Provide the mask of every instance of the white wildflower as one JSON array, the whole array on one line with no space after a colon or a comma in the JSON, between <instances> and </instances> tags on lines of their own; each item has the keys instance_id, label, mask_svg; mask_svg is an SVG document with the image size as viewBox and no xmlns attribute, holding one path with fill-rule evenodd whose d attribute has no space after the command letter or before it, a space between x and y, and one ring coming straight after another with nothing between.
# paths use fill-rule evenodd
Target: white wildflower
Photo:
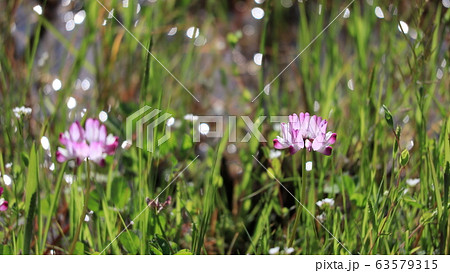
<instances>
[{"instance_id":1,"label":"white wildflower","mask_svg":"<svg viewBox=\"0 0 450 273\"><path fill-rule=\"evenodd\" d=\"M184 119L190 121L194 121L198 120L198 116L192 114L188 114L184 116Z\"/></svg>"},{"instance_id":2,"label":"white wildflower","mask_svg":"<svg viewBox=\"0 0 450 273\"><path fill-rule=\"evenodd\" d=\"M282 152L278 150L274 150L272 148L269 152L269 158L272 159L277 158L281 156Z\"/></svg>"},{"instance_id":3,"label":"white wildflower","mask_svg":"<svg viewBox=\"0 0 450 273\"><path fill-rule=\"evenodd\" d=\"M275 248L270 248L268 252L270 255L274 255L279 253L280 247L273 247Z\"/></svg>"},{"instance_id":4,"label":"white wildflower","mask_svg":"<svg viewBox=\"0 0 450 273\"><path fill-rule=\"evenodd\" d=\"M32 113L32 109L28 107L22 106L20 107L15 107L13 110L14 115L19 119L23 116L28 116Z\"/></svg>"},{"instance_id":5,"label":"white wildflower","mask_svg":"<svg viewBox=\"0 0 450 273\"><path fill-rule=\"evenodd\" d=\"M12 183L12 179L9 175L5 174L3 176L3 183L4 181L5 185L10 186Z\"/></svg>"},{"instance_id":6,"label":"white wildflower","mask_svg":"<svg viewBox=\"0 0 450 273\"><path fill-rule=\"evenodd\" d=\"M72 184L74 180L74 176L70 174L64 174L63 179L64 177L65 182L69 184Z\"/></svg>"},{"instance_id":7,"label":"white wildflower","mask_svg":"<svg viewBox=\"0 0 450 273\"><path fill-rule=\"evenodd\" d=\"M286 254L290 254L294 252L294 248L290 247L289 248L285 247L284 250Z\"/></svg>"},{"instance_id":8,"label":"white wildflower","mask_svg":"<svg viewBox=\"0 0 450 273\"><path fill-rule=\"evenodd\" d=\"M319 215L315 218L321 223L325 222L326 218L326 215L327 214L323 213Z\"/></svg>"},{"instance_id":9,"label":"white wildflower","mask_svg":"<svg viewBox=\"0 0 450 273\"><path fill-rule=\"evenodd\" d=\"M329 198L325 198L325 199L320 200L316 202L316 204L319 208L326 207L326 206L333 207L335 202L333 199Z\"/></svg>"},{"instance_id":10,"label":"white wildflower","mask_svg":"<svg viewBox=\"0 0 450 273\"><path fill-rule=\"evenodd\" d=\"M420 178L416 178L412 179L407 179L406 182L408 186L413 187L417 185L420 181Z\"/></svg>"}]
</instances>

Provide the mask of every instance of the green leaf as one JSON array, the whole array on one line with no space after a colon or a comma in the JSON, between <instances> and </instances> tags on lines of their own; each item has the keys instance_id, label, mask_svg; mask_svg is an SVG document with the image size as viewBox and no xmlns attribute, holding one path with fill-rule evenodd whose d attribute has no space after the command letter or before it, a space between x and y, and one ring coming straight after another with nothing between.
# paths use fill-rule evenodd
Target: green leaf
<instances>
[{"instance_id":1,"label":"green leaf","mask_svg":"<svg viewBox=\"0 0 450 273\"><path fill-rule=\"evenodd\" d=\"M359 193L354 193L350 195L350 199L351 201L355 201L356 205L356 206L360 207L364 207L365 206L364 202L365 198L363 194Z\"/></svg>"},{"instance_id":2,"label":"green leaf","mask_svg":"<svg viewBox=\"0 0 450 273\"><path fill-rule=\"evenodd\" d=\"M421 247L422 246L420 246L413 248L409 253L409 255L411 255L418 251Z\"/></svg>"},{"instance_id":3,"label":"green leaf","mask_svg":"<svg viewBox=\"0 0 450 273\"><path fill-rule=\"evenodd\" d=\"M185 134L183 138L182 145L182 150L184 151L189 150L191 149L193 145L193 141L191 136L189 134Z\"/></svg>"},{"instance_id":4,"label":"green leaf","mask_svg":"<svg viewBox=\"0 0 450 273\"><path fill-rule=\"evenodd\" d=\"M149 246L150 254L155 255L163 255L163 254L159 249L154 246L155 245L150 244Z\"/></svg>"},{"instance_id":5,"label":"green leaf","mask_svg":"<svg viewBox=\"0 0 450 273\"><path fill-rule=\"evenodd\" d=\"M133 255L137 254L138 251L140 246L140 240L138 236L134 233L132 231L129 231L122 233L119 239L120 242L124 248L128 253Z\"/></svg>"},{"instance_id":6,"label":"green leaf","mask_svg":"<svg viewBox=\"0 0 450 273\"><path fill-rule=\"evenodd\" d=\"M417 208L422 209L424 206L418 202L413 197L409 196L404 196L403 199L403 201L407 204Z\"/></svg>"},{"instance_id":7,"label":"green leaf","mask_svg":"<svg viewBox=\"0 0 450 273\"><path fill-rule=\"evenodd\" d=\"M164 255L170 255L172 253L171 250L169 242L160 235L158 234L156 234L155 237L155 239L159 247Z\"/></svg>"},{"instance_id":8,"label":"green leaf","mask_svg":"<svg viewBox=\"0 0 450 273\"><path fill-rule=\"evenodd\" d=\"M191 253L190 250L186 249L183 249L174 254L175 255L193 255L192 251Z\"/></svg>"},{"instance_id":9,"label":"green leaf","mask_svg":"<svg viewBox=\"0 0 450 273\"><path fill-rule=\"evenodd\" d=\"M380 233L384 230L381 229L385 228L385 224L386 226L385 222L389 219L386 217L384 217L378 226L378 233Z\"/></svg>"},{"instance_id":10,"label":"green leaf","mask_svg":"<svg viewBox=\"0 0 450 273\"><path fill-rule=\"evenodd\" d=\"M402 127L398 126L397 126L395 134L397 139L400 139L401 135ZM399 148L398 143L396 140L394 143L394 154L396 154Z\"/></svg>"},{"instance_id":11,"label":"green leaf","mask_svg":"<svg viewBox=\"0 0 450 273\"><path fill-rule=\"evenodd\" d=\"M73 252L73 255L84 255L84 251L85 247L83 243L81 242L77 242L75 246L75 248Z\"/></svg>"},{"instance_id":12,"label":"green leaf","mask_svg":"<svg viewBox=\"0 0 450 273\"><path fill-rule=\"evenodd\" d=\"M388 124L392 130L394 129L393 118L391 113L385 105L381 106L383 107L385 114L385 118Z\"/></svg>"},{"instance_id":13,"label":"green leaf","mask_svg":"<svg viewBox=\"0 0 450 273\"><path fill-rule=\"evenodd\" d=\"M408 162L410 157L409 152L407 149L404 149L401 154L400 159L400 163L402 166L406 166Z\"/></svg>"},{"instance_id":14,"label":"green leaf","mask_svg":"<svg viewBox=\"0 0 450 273\"><path fill-rule=\"evenodd\" d=\"M430 223L436 215L437 213L436 209L435 211L430 211L426 212L421 216L420 220L420 224L424 225Z\"/></svg>"},{"instance_id":15,"label":"green leaf","mask_svg":"<svg viewBox=\"0 0 450 273\"><path fill-rule=\"evenodd\" d=\"M446 163L450 163L450 116L447 120L446 125L446 132L443 134L445 135L444 140L444 152L445 158L444 158Z\"/></svg>"},{"instance_id":16,"label":"green leaf","mask_svg":"<svg viewBox=\"0 0 450 273\"><path fill-rule=\"evenodd\" d=\"M29 158L29 162L25 192L26 197L25 200L25 211L26 215L25 235L23 247L23 253L27 256L30 252L30 248L32 237L34 213L35 213L36 205L37 194L36 194L38 183L38 165L39 167L35 146L34 142L30 152Z\"/></svg>"},{"instance_id":17,"label":"green leaf","mask_svg":"<svg viewBox=\"0 0 450 273\"><path fill-rule=\"evenodd\" d=\"M281 175L281 164L279 160L280 159L274 158L276 159L273 159L271 163L274 173L274 174L276 177L280 177Z\"/></svg>"},{"instance_id":18,"label":"green leaf","mask_svg":"<svg viewBox=\"0 0 450 273\"><path fill-rule=\"evenodd\" d=\"M27 154L24 152L22 152L21 155L22 160L25 166L28 166L29 162L29 158Z\"/></svg>"},{"instance_id":19,"label":"green leaf","mask_svg":"<svg viewBox=\"0 0 450 273\"><path fill-rule=\"evenodd\" d=\"M131 193L131 191L126 181L120 178L116 178L113 182L111 186L112 186L111 194L111 198L114 204L114 206L122 210L130 199Z\"/></svg>"},{"instance_id":20,"label":"green leaf","mask_svg":"<svg viewBox=\"0 0 450 273\"><path fill-rule=\"evenodd\" d=\"M0 255L10 255L12 254L11 247L7 245L0 245Z\"/></svg>"},{"instance_id":21,"label":"green leaf","mask_svg":"<svg viewBox=\"0 0 450 273\"><path fill-rule=\"evenodd\" d=\"M99 211L100 209L100 194L99 194L97 189L90 191L90 198L89 196L88 206L89 210L95 211Z\"/></svg>"},{"instance_id":22,"label":"green leaf","mask_svg":"<svg viewBox=\"0 0 450 273\"><path fill-rule=\"evenodd\" d=\"M399 138L400 139L402 128L401 126L397 126L396 131L397 138Z\"/></svg>"}]
</instances>

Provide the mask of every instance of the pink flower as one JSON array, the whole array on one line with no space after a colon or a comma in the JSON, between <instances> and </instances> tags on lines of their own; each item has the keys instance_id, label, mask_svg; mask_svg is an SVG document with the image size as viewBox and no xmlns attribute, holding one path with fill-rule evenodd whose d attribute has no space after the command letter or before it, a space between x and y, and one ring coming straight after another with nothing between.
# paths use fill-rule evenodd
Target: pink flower
<instances>
[{"instance_id":1,"label":"pink flower","mask_svg":"<svg viewBox=\"0 0 450 273\"><path fill-rule=\"evenodd\" d=\"M0 199L0 211L6 211L8 208L8 201L5 201L4 198L1 198ZM3 195L3 190L4 190L1 186L0 188L0 197L1 197L2 193Z\"/></svg>"},{"instance_id":2,"label":"pink flower","mask_svg":"<svg viewBox=\"0 0 450 273\"><path fill-rule=\"evenodd\" d=\"M281 131L282 137L278 136L274 141L274 147L277 149L284 149L288 148L291 154L294 154L298 151L304 148L310 151L316 151L326 155L331 155L332 149L331 145L336 141L337 133L326 132L327 126L327 121L315 115L310 117L309 113L300 113L299 116L295 114L289 116L289 123L281 123Z\"/></svg>"},{"instance_id":3,"label":"pink flower","mask_svg":"<svg viewBox=\"0 0 450 273\"><path fill-rule=\"evenodd\" d=\"M169 195L165 202L161 203L160 203L158 199L153 199L153 200L147 197L146 199L147 205L153 208L155 208L157 213L158 213L162 210L167 206L171 204L172 197L170 196Z\"/></svg>"},{"instance_id":4,"label":"pink flower","mask_svg":"<svg viewBox=\"0 0 450 273\"><path fill-rule=\"evenodd\" d=\"M105 166L105 157L108 155L113 155L118 145L118 137L114 136L111 134L107 135L106 127L97 120L89 118L86 121L84 130L78 121L74 122L70 127L68 132L61 133L59 139L60 143L65 146L65 148L59 147L56 153L57 162L63 162L69 160L75 159L78 165L87 158L101 166Z\"/></svg>"}]
</instances>

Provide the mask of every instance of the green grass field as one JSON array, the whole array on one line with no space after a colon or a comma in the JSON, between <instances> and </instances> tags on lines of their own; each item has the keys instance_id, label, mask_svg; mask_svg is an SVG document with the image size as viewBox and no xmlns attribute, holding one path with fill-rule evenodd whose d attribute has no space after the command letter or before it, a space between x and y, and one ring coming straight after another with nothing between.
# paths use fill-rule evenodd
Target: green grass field
<instances>
[{"instance_id":1,"label":"green grass field","mask_svg":"<svg viewBox=\"0 0 450 273\"><path fill-rule=\"evenodd\" d=\"M450 254L450 89L449 68L450 20L449 1L391 1L363 0L347 1L247 0L243 1L189 0L85 0L9 0L0 2L0 171L1 202L9 207L0 213L0 254L381 254ZM293 155L286 150L275 150L272 140L280 134L280 126L269 118L307 112L328 119L328 130L338 133L331 156L303 150ZM78 165L72 160L62 163L57 161L59 137L77 119L83 126L88 118L100 119L110 133L120 138L117 150L106 157L104 168L90 159ZM126 119L145 105L173 116L169 127L162 123L153 129L157 139L170 129L171 139L160 145L153 143L153 152L136 147L136 130L127 146ZM193 137L198 124L188 118L189 113L195 116L215 115L224 117L224 137L202 135L198 143ZM253 134L248 142L242 140L249 129L241 116L248 116L254 122L261 116L267 116L258 128L267 142L260 142ZM230 116L236 116L236 141L230 138ZM147 200L159 199L162 204L170 195L171 203L157 208ZM14 108L23 106L31 108L33 112L15 115ZM326 198L334 199L334 205L320 207L315 203ZM208 122L211 131L221 129Z\"/></svg>"}]
</instances>

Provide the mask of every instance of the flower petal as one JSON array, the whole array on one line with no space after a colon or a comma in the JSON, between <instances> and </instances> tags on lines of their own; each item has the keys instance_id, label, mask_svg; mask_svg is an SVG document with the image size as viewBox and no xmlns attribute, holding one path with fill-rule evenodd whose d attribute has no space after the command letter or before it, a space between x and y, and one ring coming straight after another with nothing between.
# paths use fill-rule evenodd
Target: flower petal
<instances>
[{"instance_id":1,"label":"flower petal","mask_svg":"<svg viewBox=\"0 0 450 273\"><path fill-rule=\"evenodd\" d=\"M113 136L111 133L106 139L106 143L104 145L104 152L108 154L109 155L113 155L119 144L119 139L117 136Z\"/></svg>"},{"instance_id":2,"label":"flower petal","mask_svg":"<svg viewBox=\"0 0 450 273\"><path fill-rule=\"evenodd\" d=\"M304 148L304 142L301 132L300 134L300 130L296 130L292 133L294 134L293 137L294 142L297 147L298 145L298 150Z\"/></svg>"},{"instance_id":3,"label":"flower petal","mask_svg":"<svg viewBox=\"0 0 450 273\"><path fill-rule=\"evenodd\" d=\"M84 140L83 142L77 143L73 143L73 148L75 157L76 157L82 161L88 157L90 153L90 147Z\"/></svg>"},{"instance_id":4,"label":"flower petal","mask_svg":"<svg viewBox=\"0 0 450 273\"><path fill-rule=\"evenodd\" d=\"M57 161L61 163L64 162L69 159L68 156L68 151L66 149L59 147L58 146L58 150L56 152L56 157Z\"/></svg>"},{"instance_id":5,"label":"flower petal","mask_svg":"<svg viewBox=\"0 0 450 273\"><path fill-rule=\"evenodd\" d=\"M317 151L318 152L328 156L330 156L332 152L332 148L331 146L327 146L323 148L322 149Z\"/></svg>"},{"instance_id":6,"label":"flower petal","mask_svg":"<svg viewBox=\"0 0 450 273\"><path fill-rule=\"evenodd\" d=\"M8 201L5 201L2 197L0 200L0 211L6 211L8 208Z\"/></svg>"},{"instance_id":7,"label":"flower petal","mask_svg":"<svg viewBox=\"0 0 450 273\"><path fill-rule=\"evenodd\" d=\"M99 132L99 137L98 141L102 142L106 144L107 136L107 131L105 125L102 124L100 127Z\"/></svg>"},{"instance_id":8,"label":"flower petal","mask_svg":"<svg viewBox=\"0 0 450 273\"><path fill-rule=\"evenodd\" d=\"M326 145L330 145L335 143L337 136L337 134L336 133L328 132L326 136Z\"/></svg>"},{"instance_id":9,"label":"flower petal","mask_svg":"<svg viewBox=\"0 0 450 273\"><path fill-rule=\"evenodd\" d=\"M314 151L317 151L324 147L325 142L325 139L323 135L320 135L316 137L313 141L311 146Z\"/></svg>"},{"instance_id":10,"label":"flower petal","mask_svg":"<svg viewBox=\"0 0 450 273\"><path fill-rule=\"evenodd\" d=\"M286 145L279 140L281 139L275 139L273 140L274 146L274 148L279 149L284 149L288 147L288 145Z\"/></svg>"},{"instance_id":11,"label":"flower petal","mask_svg":"<svg viewBox=\"0 0 450 273\"><path fill-rule=\"evenodd\" d=\"M100 142L91 142L89 146L89 160L93 161L98 164L103 158L103 144Z\"/></svg>"},{"instance_id":12,"label":"flower petal","mask_svg":"<svg viewBox=\"0 0 450 273\"><path fill-rule=\"evenodd\" d=\"M289 124L291 128L292 131L292 129L295 130L299 130L300 128L300 124L299 119L297 115L297 114L294 113L293 115L289 115Z\"/></svg>"},{"instance_id":13,"label":"flower petal","mask_svg":"<svg viewBox=\"0 0 450 273\"><path fill-rule=\"evenodd\" d=\"M300 128L300 132L301 132L304 138L308 137L309 125L310 121L310 117L309 113L305 113L301 113L301 115L303 114L303 122L301 122Z\"/></svg>"},{"instance_id":14,"label":"flower petal","mask_svg":"<svg viewBox=\"0 0 450 273\"><path fill-rule=\"evenodd\" d=\"M293 146L289 146L289 151L292 156L294 154L299 150L297 149Z\"/></svg>"},{"instance_id":15,"label":"flower petal","mask_svg":"<svg viewBox=\"0 0 450 273\"><path fill-rule=\"evenodd\" d=\"M70 136L68 132L67 131L63 133L60 133L59 138L59 142L63 145L67 145L67 144L70 140Z\"/></svg>"},{"instance_id":16,"label":"flower petal","mask_svg":"<svg viewBox=\"0 0 450 273\"><path fill-rule=\"evenodd\" d=\"M311 151L312 147L312 142L308 139L306 139L304 144L306 149L309 151Z\"/></svg>"},{"instance_id":17,"label":"flower petal","mask_svg":"<svg viewBox=\"0 0 450 273\"><path fill-rule=\"evenodd\" d=\"M0 205L0 211L6 211L8 208L8 201L4 201L2 205Z\"/></svg>"},{"instance_id":18,"label":"flower petal","mask_svg":"<svg viewBox=\"0 0 450 273\"><path fill-rule=\"evenodd\" d=\"M95 119L90 118L88 119L87 119L85 124L86 132L86 139L89 143L98 141L99 137L99 131L100 123L99 121Z\"/></svg>"},{"instance_id":19,"label":"flower petal","mask_svg":"<svg viewBox=\"0 0 450 273\"><path fill-rule=\"evenodd\" d=\"M79 122L80 121L73 122L69 129L69 132L71 140L77 142L82 141L84 137L84 131Z\"/></svg>"}]
</instances>

